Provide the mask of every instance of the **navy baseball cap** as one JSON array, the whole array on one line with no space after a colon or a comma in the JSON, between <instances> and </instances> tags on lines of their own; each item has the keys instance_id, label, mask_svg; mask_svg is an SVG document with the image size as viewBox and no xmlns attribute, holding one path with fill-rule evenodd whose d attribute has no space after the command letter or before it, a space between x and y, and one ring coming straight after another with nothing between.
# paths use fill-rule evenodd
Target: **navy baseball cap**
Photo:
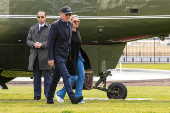
<instances>
[{"instance_id":1,"label":"navy baseball cap","mask_svg":"<svg viewBox=\"0 0 170 113\"><path fill-rule=\"evenodd\" d=\"M71 8L67 6L66 6L62 8L61 11L62 13L67 14L72 13L71 10Z\"/></svg>"}]
</instances>

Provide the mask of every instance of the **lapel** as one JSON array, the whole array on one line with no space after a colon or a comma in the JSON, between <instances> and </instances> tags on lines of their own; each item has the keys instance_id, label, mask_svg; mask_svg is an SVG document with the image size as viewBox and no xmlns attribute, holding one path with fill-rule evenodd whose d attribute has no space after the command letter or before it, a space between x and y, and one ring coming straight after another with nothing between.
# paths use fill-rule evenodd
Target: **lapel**
<instances>
[{"instance_id":1,"label":"lapel","mask_svg":"<svg viewBox=\"0 0 170 113\"><path fill-rule=\"evenodd\" d=\"M70 34L69 40L69 44L71 44L72 31L72 25L70 21L67 23L69 24Z\"/></svg>"},{"instance_id":2,"label":"lapel","mask_svg":"<svg viewBox=\"0 0 170 113\"><path fill-rule=\"evenodd\" d=\"M65 41L67 39L66 36L66 32L62 23L62 20L61 17L59 21L60 27L65 37Z\"/></svg>"},{"instance_id":3,"label":"lapel","mask_svg":"<svg viewBox=\"0 0 170 113\"><path fill-rule=\"evenodd\" d=\"M80 33L77 29L78 40L79 38L80 43L82 43Z\"/></svg>"},{"instance_id":4,"label":"lapel","mask_svg":"<svg viewBox=\"0 0 170 113\"><path fill-rule=\"evenodd\" d=\"M39 24L37 24L39 23L35 24L35 31L37 35L39 31Z\"/></svg>"},{"instance_id":5,"label":"lapel","mask_svg":"<svg viewBox=\"0 0 170 113\"><path fill-rule=\"evenodd\" d=\"M48 25L46 21L45 22L44 27L47 26L48 28Z\"/></svg>"},{"instance_id":6,"label":"lapel","mask_svg":"<svg viewBox=\"0 0 170 113\"><path fill-rule=\"evenodd\" d=\"M35 24L35 31L34 29L35 37L35 41L38 41L39 31L39 24L37 24L39 23Z\"/></svg>"}]
</instances>

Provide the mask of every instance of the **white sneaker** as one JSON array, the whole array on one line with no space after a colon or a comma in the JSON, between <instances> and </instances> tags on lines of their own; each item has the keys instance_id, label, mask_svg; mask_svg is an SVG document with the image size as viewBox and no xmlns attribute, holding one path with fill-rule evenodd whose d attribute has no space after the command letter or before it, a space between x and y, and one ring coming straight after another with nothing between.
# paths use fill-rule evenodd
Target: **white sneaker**
<instances>
[{"instance_id":1,"label":"white sneaker","mask_svg":"<svg viewBox=\"0 0 170 113\"><path fill-rule=\"evenodd\" d=\"M84 101L79 103L82 103L80 104L86 103Z\"/></svg>"},{"instance_id":2,"label":"white sneaker","mask_svg":"<svg viewBox=\"0 0 170 113\"><path fill-rule=\"evenodd\" d=\"M83 99L82 101L78 102L81 103L85 103Z\"/></svg>"},{"instance_id":3,"label":"white sneaker","mask_svg":"<svg viewBox=\"0 0 170 113\"><path fill-rule=\"evenodd\" d=\"M56 98L59 103L63 103L65 101L63 99L56 95Z\"/></svg>"}]
</instances>

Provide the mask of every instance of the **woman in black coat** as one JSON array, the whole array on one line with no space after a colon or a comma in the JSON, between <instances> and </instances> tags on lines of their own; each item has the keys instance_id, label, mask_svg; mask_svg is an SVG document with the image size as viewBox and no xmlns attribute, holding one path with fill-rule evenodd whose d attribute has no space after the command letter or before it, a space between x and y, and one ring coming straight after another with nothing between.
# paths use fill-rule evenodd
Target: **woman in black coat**
<instances>
[{"instance_id":1,"label":"woman in black coat","mask_svg":"<svg viewBox=\"0 0 170 113\"><path fill-rule=\"evenodd\" d=\"M85 76L85 70L90 69L91 69L91 67L89 59L87 55L83 49L82 50L81 42L82 44L81 39L80 33L77 29L78 25L79 27L80 19L79 21L77 15L74 15L70 17L70 21L73 22L72 36L71 41L71 60L68 60L66 65L69 73L70 75L70 83L73 84L76 82L76 93L75 91L76 97L82 96L82 92ZM64 86L62 89L58 91L56 97L58 102L64 102L64 98L66 93L66 90ZM85 103L83 99L80 103Z\"/></svg>"}]
</instances>

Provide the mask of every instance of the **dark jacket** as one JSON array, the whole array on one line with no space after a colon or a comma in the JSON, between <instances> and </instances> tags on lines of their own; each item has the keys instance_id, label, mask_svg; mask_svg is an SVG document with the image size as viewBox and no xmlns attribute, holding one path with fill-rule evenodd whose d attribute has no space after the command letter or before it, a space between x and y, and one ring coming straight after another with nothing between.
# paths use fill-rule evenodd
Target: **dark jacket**
<instances>
[{"instance_id":1,"label":"dark jacket","mask_svg":"<svg viewBox=\"0 0 170 113\"><path fill-rule=\"evenodd\" d=\"M38 55L39 61L39 69L42 70L48 70L52 68L48 65L47 52L47 42L49 33L50 25L51 24L49 24L45 22L44 28L43 26L39 32L39 25L38 23L30 27L30 29L27 37L27 41L26 43L31 47L30 52L29 61L28 70L33 70L33 67L36 56ZM34 44L36 41L41 43L42 45L42 47L40 48L34 48Z\"/></svg>"},{"instance_id":2,"label":"dark jacket","mask_svg":"<svg viewBox=\"0 0 170 113\"><path fill-rule=\"evenodd\" d=\"M59 20L54 22L51 26L49 33L49 38L47 43L48 59L49 60L54 60L58 62L66 62L68 55L69 46L71 42L72 31L72 27L73 25L69 20L68 23L70 31L70 35L68 39L67 40L66 33L66 32L63 25L61 17Z\"/></svg>"},{"instance_id":3,"label":"dark jacket","mask_svg":"<svg viewBox=\"0 0 170 113\"><path fill-rule=\"evenodd\" d=\"M70 75L78 75L78 69L77 64L78 66L78 62L79 50L81 53L82 57L84 60L84 66L85 70L90 69L91 69L91 65L89 59L87 55L83 49L81 45L81 41L82 43L80 33L79 31L75 32L73 31L72 35L73 33L73 35L71 39L71 60L68 60L66 65ZM77 32L77 36L79 37L74 37Z\"/></svg>"}]
</instances>

